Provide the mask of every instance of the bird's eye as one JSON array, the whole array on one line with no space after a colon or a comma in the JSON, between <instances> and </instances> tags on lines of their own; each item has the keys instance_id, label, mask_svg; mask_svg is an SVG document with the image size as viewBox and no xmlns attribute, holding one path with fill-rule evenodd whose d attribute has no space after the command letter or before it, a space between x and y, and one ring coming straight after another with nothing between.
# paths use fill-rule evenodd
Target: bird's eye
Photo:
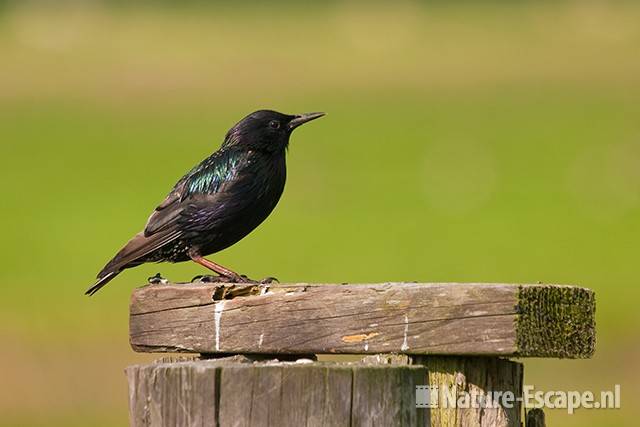
<instances>
[{"instance_id":1,"label":"bird's eye","mask_svg":"<svg viewBox=\"0 0 640 427\"><path fill-rule=\"evenodd\" d=\"M269 127L271 127L273 129L278 129L280 127L280 123L278 121L274 120L273 120L269 122Z\"/></svg>"}]
</instances>

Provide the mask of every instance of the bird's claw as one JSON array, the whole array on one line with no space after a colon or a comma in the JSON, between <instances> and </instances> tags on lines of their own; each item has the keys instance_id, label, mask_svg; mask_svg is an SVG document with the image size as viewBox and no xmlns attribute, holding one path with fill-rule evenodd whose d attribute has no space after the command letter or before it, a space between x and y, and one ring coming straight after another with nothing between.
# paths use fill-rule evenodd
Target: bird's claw
<instances>
[{"instance_id":1,"label":"bird's claw","mask_svg":"<svg viewBox=\"0 0 640 427\"><path fill-rule=\"evenodd\" d=\"M245 275L240 275L236 283L240 283L261 284L269 284L280 281L277 278L270 276L258 281L259 280L255 280L251 279Z\"/></svg>"},{"instance_id":2,"label":"bird's claw","mask_svg":"<svg viewBox=\"0 0 640 427\"><path fill-rule=\"evenodd\" d=\"M191 281L192 283L196 282L203 283L234 283L233 279L226 276L216 275L196 275Z\"/></svg>"},{"instance_id":3,"label":"bird's claw","mask_svg":"<svg viewBox=\"0 0 640 427\"><path fill-rule=\"evenodd\" d=\"M279 283L279 280L277 278L269 276L259 281L251 279L245 275L228 276L218 275L198 275L193 278L190 282L213 283L233 283L256 284L270 284L275 282Z\"/></svg>"}]
</instances>

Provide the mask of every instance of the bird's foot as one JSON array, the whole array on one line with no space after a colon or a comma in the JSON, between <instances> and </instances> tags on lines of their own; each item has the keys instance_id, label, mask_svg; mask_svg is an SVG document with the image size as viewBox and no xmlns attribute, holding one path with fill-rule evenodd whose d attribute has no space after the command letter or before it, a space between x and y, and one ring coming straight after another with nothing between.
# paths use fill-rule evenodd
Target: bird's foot
<instances>
[{"instance_id":1,"label":"bird's foot","mask_svg":"<svg viewBox=\"0 0 640 427\"><path fill-rule=\"evenodd\" d=\"M215 283L227 283L250 284L270 284L275 282L279 282L277 278L273 277L267 277L259 281L251 279L245 275L224 276L222 275L198 275L193 278L190 282Z\"/></svg>"},{"instance_id":2,"label":"bird's foot","mask_svg":"<svg viewBox=\"0 0 640 427\"><path fill-rule=\"evenodd\" d=\"M191 281L192 283L196 282L205 283L237 283L231 278L226 276L218 275L199 275L194 277Z\"/></svg>"},{"instance_id":3,"label":"bird's foot","mask_svg":"<svg viewBox=\"0 0 640 427\"><path fill-rule=\"evenodd\" d=\"M148 278L148 283L153 285L160 284L168 284L169 282L166 278L162 277L160 273L155 273L157 274Z\"/></svg>"},{"instance_id":4,"label":"bird's foot","mask_svg":"<svg viewBox=\"0 0 640 427\"><path fill-rule=\"evenodd\" d=\"M262 284L270 284L276 282L280 283L279 282L277 278L269 276L261 280L255 280L251 279L245 275L240 275L236 278L234 283L241 283Z\"/></svg>"}]
</instances>

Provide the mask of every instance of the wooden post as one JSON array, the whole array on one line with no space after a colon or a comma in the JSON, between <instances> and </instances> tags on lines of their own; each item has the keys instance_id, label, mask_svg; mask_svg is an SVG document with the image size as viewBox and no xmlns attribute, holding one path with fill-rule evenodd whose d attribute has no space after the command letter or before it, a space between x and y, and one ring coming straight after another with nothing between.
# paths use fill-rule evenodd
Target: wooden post
<instances>
[{"instance_id":1,"label":"wooden post","mask_svg":"<svg viewBox=\"0 0 640 427\"><path fill-rule=\"evenodd\" d=\"M572 286L540 285L386 283L366 285L315 285L303 284L267 286L219 284L152 285L135 290L131 299L130 342L135 351L202 353L200 359L169 361L128 368L131 426L254 426L342 425L359 426L521 426L525 415L520 404L479 408L448 407L444 395L459 397L468 393L483 396L498 392L522 396L523 366L504 357L591 357L595 345L594 296L590 290ZM307 355L339 353L366 355L360 362L317 362ZM527 414L527 424L539 425L540 413ZM425 407L422 393L437 391Z\"/></svg>"},{"instance_id":2,"label":"wooden post","mask_svg":"<svg viewBox=\"0 0 640 427\"><path fill-rule=\"evenodd\" d=\"M360 363L337 364L313 362L302 358L302 362L210 360L173 362L129 367L127 371L130 388L131 426L140 426L339 426L364 425L399 426L425 426L427 422L425 409L416 409L415 386L424 383L427 370L422 366L400 365L391 367Z\"/></svg>"},{"instance_id":3,"label":"wooden post","mask_svg":"<svg viewBox=\"0 0 640 427\"><path fill-rule=\"evenodd\" d=\"M428 368L428 384L442 391L447 391L456 399L466 393L484 398L489 398L488 393L511 393L514 397L513 407L498 406L488 408L484 407L456 408L448 407L445 401L446 397L444 393L438 393L438 410L431 410L431 420L433 426L521 426L522 406L515 398L522 396L523 378L523 364L500 358L490 357L455 357L417 356L414 361Z\"/></svg>"}]
</instances>

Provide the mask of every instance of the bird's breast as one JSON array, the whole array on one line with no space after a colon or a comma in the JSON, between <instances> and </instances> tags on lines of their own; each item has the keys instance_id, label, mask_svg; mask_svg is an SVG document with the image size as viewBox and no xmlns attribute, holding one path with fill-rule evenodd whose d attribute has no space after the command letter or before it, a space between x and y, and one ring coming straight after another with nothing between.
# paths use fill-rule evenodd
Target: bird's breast
<instances>
[{"instance_id":1,"label":"bird's breast","mask_svg":"<svg viewBox=\"0 0 640 427\"><path fill-rule=\"evenodd\" d=\"M280 156L272 159L263 159L255 164L256 168L255 179L254 181L256 201L261 206L269 211L265 213L268 215L278 202L284 190L286 179L286 166L284 156Z\"/></svg>"},{"instance_id":2,"label":"bird's breast","mask_svg":"<svg viewBox=\"0 0 640 427\"><path fill-rule=\"evenodd\" d=\"M270 156L252 156L244 163L244 167L238 171L237 181L228 190L227 198L223 211L217 211L208 232L198 236L198 240L202 239L200 245L203 253L213 253L232 245L247 235L265 220L276 206L283 192L286 179L286 168L284 155L280 158L274 158Z\"/></svg>"}]
</instances>

